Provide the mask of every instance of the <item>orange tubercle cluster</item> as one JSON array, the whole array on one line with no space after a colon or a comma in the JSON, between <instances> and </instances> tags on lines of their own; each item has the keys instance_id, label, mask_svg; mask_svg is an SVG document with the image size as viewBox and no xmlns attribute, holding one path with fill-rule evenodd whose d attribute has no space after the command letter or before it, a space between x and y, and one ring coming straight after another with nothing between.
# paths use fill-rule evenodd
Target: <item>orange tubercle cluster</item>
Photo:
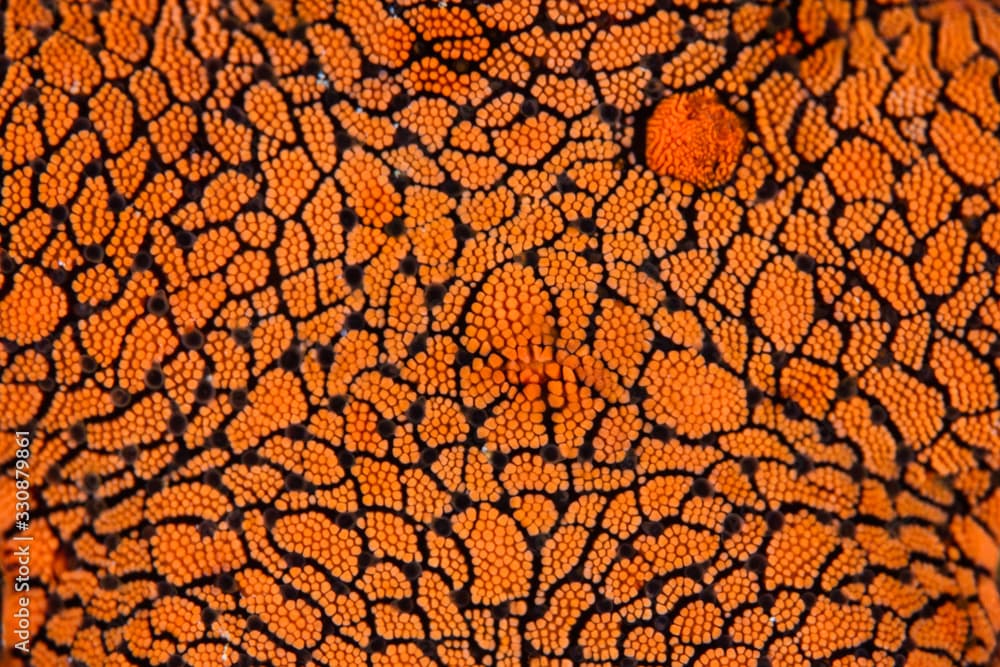
<instances>
[{"instance_id":1,"label":"orange tubercle cluster","mask_svg":"<svg viewBox=\"0 0 1000 667\"><path fill-rule=\"evenodd\" d=\"M739 162L745 143L745 131L738 116L722 104L711 90L691 93L678 93L667 97L658 103L647 122L645 138L645 159L650 169L661 175L666 175L705 188L715 187L729 180Z\"/></svg>"},{"instance_id":2,"label":"orange tubercle cluster","mask_svg":"<svg viewBox=\"0 0 1000 667\"><path fill-rule=\"evenodd\" d=\"M13 512L0 513L4 665L420 667L891 667L989 667L1000 654L1000 196L999 7L983 1L740 3L650 0L502 0L497 2L184 0L16 0L4 6L0 70L0 496L6 509L30 496L27 530ZM31 535L31 655L16 651L13 619L20 533ZM30 434L30 490L18 478L17 431Z\"/></svg>"}]
</instances>

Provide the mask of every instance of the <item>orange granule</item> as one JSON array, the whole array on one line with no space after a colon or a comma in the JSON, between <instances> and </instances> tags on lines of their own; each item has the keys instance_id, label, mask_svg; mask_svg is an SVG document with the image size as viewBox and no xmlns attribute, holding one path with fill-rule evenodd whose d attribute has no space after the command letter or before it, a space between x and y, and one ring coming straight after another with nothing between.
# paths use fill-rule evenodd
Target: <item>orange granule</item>
<instances>
[{"instance_id":1,"label":"orange granule","mask_svg":"<svg viewBox=\"0 0 1000 667\"><path fill-rule=\"evenodd\" d=\"M647 122L645 159L649 167L658 174L670 176L706 188L715 187L729 180L738 164L745 142L745 131L738 117L719 102L714 93L706 90L693 93L681 93L667 97L658 104Z\"/></svg>"}]
</instances>

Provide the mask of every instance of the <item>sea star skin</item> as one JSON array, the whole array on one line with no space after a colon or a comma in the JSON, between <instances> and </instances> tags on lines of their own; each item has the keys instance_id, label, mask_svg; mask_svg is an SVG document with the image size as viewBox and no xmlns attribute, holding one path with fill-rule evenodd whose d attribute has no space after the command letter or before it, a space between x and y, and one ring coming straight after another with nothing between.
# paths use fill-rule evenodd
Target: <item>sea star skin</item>
<instances>
[{"instance_id":1,"label":"sea star skin","mask_svg":"<svg viewBox=\"0 0 1000 667\"><path fill-rule=\"evenodd\" d=\"M730 180L742 154L745 135L738 117L716 100L713 91L700 91L695 93L681 93L669 96L657 105L646 125L646 164L656 173L689 182L703 189L709 189L723 184Z\"/></svg>"},{"instance_id":2,"label":"sea star skin","mask_svg":"<svg viewBox=\"0 0 1000 667\"><path fill-rule=\"evenodd\" d=\"M0 93L0 429L31 432L33 665L393 665L530 667L640 665L987 665L996 649L1000 602L995 579L1000 531L1000 104L994 95L1000 58L1000 10L982 1L903 4L810 0L795 5L515 0L476 4L371 1L235 3L212 0L80 3L16 0L5 7ZM647 123L661 99L712 94L746 131L734 173L717 183L644 164ZM13 438L0 445L4 506L14 506ZM6 573L17 570L12 541L5 541ZM14 535L13 516L2 515L5 540ZM17 602L4 590L5 623Z\"/></svg>"}]
</instances>

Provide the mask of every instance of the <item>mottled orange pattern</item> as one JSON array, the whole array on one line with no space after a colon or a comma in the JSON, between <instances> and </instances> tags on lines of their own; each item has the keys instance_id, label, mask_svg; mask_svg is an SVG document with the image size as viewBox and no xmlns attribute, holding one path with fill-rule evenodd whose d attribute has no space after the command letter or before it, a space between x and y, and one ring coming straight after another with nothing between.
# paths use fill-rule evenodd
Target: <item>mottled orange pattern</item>
<instances>
[{"instance_id":1,"label":"mottled orange pattern","mask_svg":"<svg viewBox=\"0 0 1000 667\"><path fill-rule=\"evenodd\" d=\"M990 664L1000 626L1000 177L1000 7L984 1L806 0L797 3L630 0L337 0L13 0L3 5L0 71L0 486L5 569L3 611L9 662L36 665L324 665L330 667L949 666ZM12 650L14 499L14 430L31 432L31 659Z\"/></svg>"}]
</instances>

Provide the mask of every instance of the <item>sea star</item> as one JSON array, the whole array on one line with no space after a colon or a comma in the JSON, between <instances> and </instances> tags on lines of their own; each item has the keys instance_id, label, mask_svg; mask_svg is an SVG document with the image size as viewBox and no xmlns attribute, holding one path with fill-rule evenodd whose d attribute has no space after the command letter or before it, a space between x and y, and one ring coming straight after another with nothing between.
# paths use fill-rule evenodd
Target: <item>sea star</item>
<instances>
[{"instance_id":1,"label":"sea star","mask_svg":"<svg viewBox=\"0 0 1000 667\"><path fill-rule=\"evenodd\" d=\"M180 0L13 0L4 6L0 104L0 498L15 507L18 457L28 462L28 529L5 511L4 625L10 658L36 665L392 665L528 667L675 665L987 665L997 645L1000 516L1000 101L1000 12L989 3L809 0L788 4L637 0L497 0L492 2ZM32 537L28 593L14 592L22 536ZM30 659L15 646L22 596L30 609Z\"/></svg>"}]
</instances>

